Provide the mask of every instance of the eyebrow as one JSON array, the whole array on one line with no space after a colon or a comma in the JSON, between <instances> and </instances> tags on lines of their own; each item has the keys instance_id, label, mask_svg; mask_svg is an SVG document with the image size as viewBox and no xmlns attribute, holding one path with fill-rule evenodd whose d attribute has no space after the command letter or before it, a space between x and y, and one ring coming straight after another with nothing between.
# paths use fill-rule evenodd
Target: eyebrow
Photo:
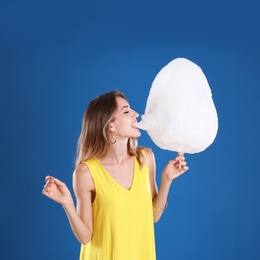
<instances>
[{"instance_id":1,"label":"eyebrow","mask_svg":"<svg viewBox=\"0 0 260 260\"><path fill-rule=\"evenodd\" d=\"M130 108L128 107L130 106L126 105L122 107L121 111L126 108Z\"/></svg>"}]
</instances>

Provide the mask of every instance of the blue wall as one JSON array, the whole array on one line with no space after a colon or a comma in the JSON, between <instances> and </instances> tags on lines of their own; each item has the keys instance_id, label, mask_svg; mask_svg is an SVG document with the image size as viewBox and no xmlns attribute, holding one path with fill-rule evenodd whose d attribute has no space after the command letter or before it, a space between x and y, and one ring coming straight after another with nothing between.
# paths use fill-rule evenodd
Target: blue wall
<instances>
[{"instance_id":1,"label":"blue wall","mask_svg":"<svg viewBox=\"0 0 260 260\"><path fill-rule=\"evenodd\" d=\"M65 181L70 188L77 139L80 131L82 115L90 100L101 93L117 88L125 93L134 109L143 115L151 83L159 70L174 58L185 57L198 64L203 70L210 84L219 118L219 131L215 141L205 152L186 156L190 170L174 182L169 197L169 206L162 219L155 226L158 259L188 260L193 259L205 260L260 259L259 239L260 223L260 199L258 157L259 133L259 108L258 93L260 69L259 1L253 0L203 2L199 1L131 1L26 1L3 0L0 5L0 98L1 196L1 259L15 260L78 259L79 244L73 235L61 206L49 200L41 194L45 176L51 174ZM177 154L161 150L153 144L146 132L142 132L139 144L151 147L156 154L159 183L160 172L167 161Z\"/></svg>"}]
</instances>

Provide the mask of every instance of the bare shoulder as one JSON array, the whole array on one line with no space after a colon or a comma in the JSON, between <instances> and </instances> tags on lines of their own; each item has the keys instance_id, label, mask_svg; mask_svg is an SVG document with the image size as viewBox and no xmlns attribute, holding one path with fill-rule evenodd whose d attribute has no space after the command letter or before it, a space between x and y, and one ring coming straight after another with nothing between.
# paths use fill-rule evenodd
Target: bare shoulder
<instances>
[{"instance_id":1,"label":"bare shoulder","mask_svg":"<svg viewBox=\"0 0 260 260\"><path fill-rule=\"evenodd\" d=\"M154 198L157 193L156 176L156 166L154 154L152 150L153 149L148 148L144 148L144 151L146 155L147 167L148 165L149 172L150 182L152 194L153 198Z\"/></svg>"},{"instance_id":2,"label":"bare shoulder","mask_svg":"<svg viewBox=\"0 0 260 260\"><path fill-rule=\"evenodd\" d=\"M90 173L88 166L84 163L82 163L76 167L74 171L74 175L89 175Z\"/></svg>"},{"instance_id":3,"label":"bare shoulder","mask_svg":"<svg viewBox=\"0 0 260 260\"><path fill-rule=\"evenodd\" d=\"M87 191L94 190L94 185L89 168L88 167L86 164L82 163L76 167L73 173L73 183L74 189L83 189Z\"/></svg>"},{"instance_id":4,"label":"bare shoulder","mask_svg":"<svg viewBox=\"0 0 260 260\"><path fill-rule=\"evenodd\" d=\"M143 150L145 153L148 163L154 161L155 157L154 159L154 154L152 150L153 149L148 148L144 147L146 148L143 148Z\"/></svg>"}]
</instances>

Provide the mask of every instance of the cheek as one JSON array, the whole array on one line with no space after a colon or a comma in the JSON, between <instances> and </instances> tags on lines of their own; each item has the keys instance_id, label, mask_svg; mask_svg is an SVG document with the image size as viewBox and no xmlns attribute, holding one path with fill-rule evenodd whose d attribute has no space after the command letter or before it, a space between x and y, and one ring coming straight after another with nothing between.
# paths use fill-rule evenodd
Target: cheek
<instances>
[{"instance_id":1,"label":"cheek","mask_svg":"<svg viewBox=\"0 0 260 260\"><path fill-rule=\"evenodd\" d=\"M133 130L129 123L125 122L127 121L123 121L119 123L115 126L117 128L115 128L118 135L125 136L131 135L132 130Z\"/></svg>"},{"instance_id":2,"label":"cheek","mask_svg":"<svg viewBox=\"0 0 260 260\"><path fill-rule=\"evenodd\" d=\"M115 130L118 134L122 132L123 131L125 131L126 125L126 124L123 120L119 120L118 118L118 120L114 122L114 128Z\"/></svg>"}]
</instances>

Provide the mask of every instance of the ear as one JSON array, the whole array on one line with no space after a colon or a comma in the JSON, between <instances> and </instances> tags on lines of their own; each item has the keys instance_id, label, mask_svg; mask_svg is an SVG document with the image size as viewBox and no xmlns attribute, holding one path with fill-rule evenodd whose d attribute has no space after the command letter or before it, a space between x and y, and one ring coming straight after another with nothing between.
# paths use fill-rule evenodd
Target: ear
<instances>
[{"instance_id":1,"label":"ear","mask_svg":"<svg viewBox=\"0 0 260 260\"><path fill-rule=\"evenodd\" d=\"M115 131L115 128L113 123L109 123L109 125L108 129L111 131Z\"/></svg>"}]
</instances>

